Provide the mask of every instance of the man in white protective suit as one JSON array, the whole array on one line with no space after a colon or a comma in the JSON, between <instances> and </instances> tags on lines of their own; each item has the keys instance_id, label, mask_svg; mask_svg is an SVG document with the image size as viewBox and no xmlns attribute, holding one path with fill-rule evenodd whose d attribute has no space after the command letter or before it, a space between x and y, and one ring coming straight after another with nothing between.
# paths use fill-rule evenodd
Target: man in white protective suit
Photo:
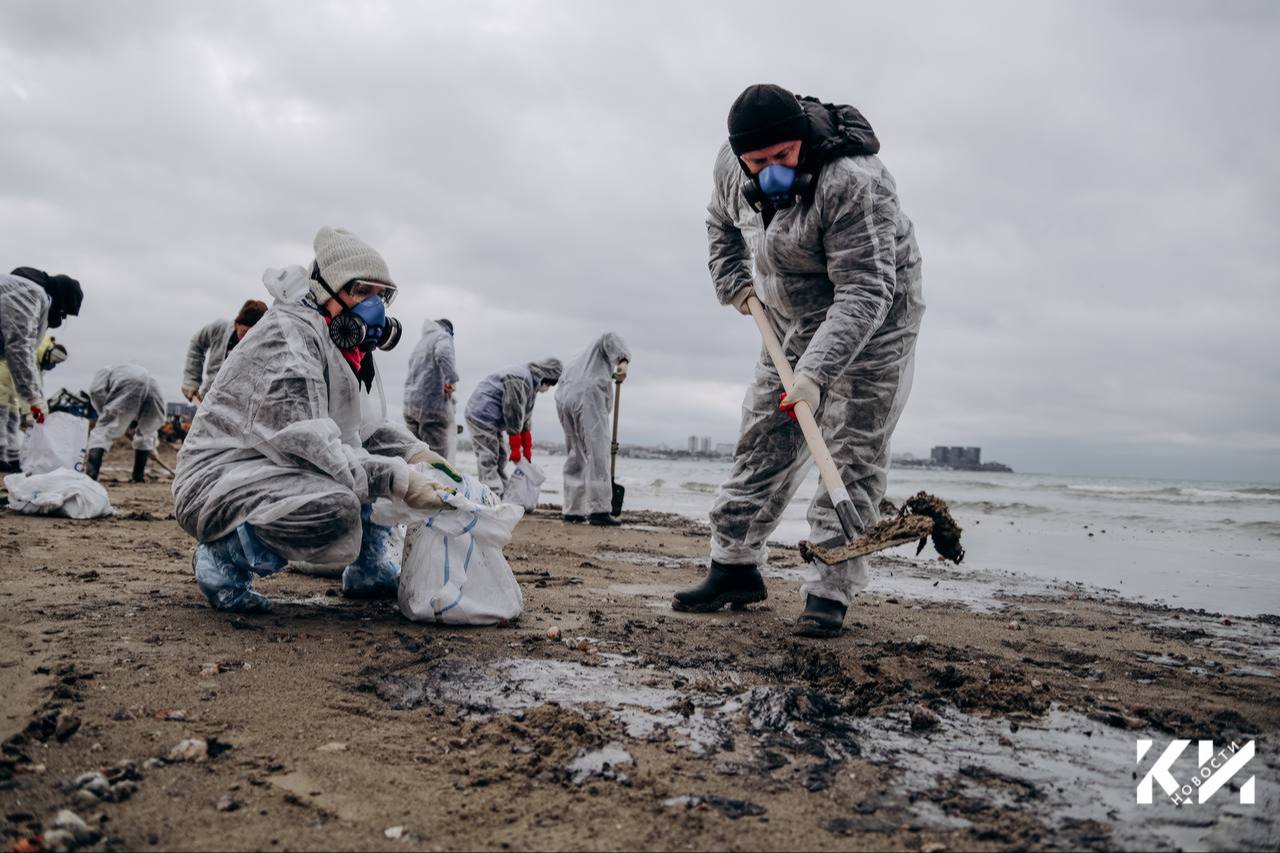
<instances>
[{"instance_id":1,"label":"man in white protective suit","mask_svg":"<svg viewBox=\"0 0 1280 853\"><path fill-rule=\"evenodd\" d=\"M314 239L315 259L308 288L297 302L278 301L227 357L196 416L179 457L173 489L177 522L199 542L193 558L196 581L214 608L231 611L268 610L269 601L251 587L253 575L270 575L289 563L312 569L342 569L342 592L348 596L395 596L401 568L388 556L389 529L371 522L371 501L394 496L415 509L443 508L442 485L408 466L422 461L460 479L442 458L399 426L388 423L373 351L392 349L400 337L400 323L385 313L397 290L381 254L349 232L324 226Z\"/></svg>"},{"instance_id":2,"label":"man in white protective suit","mask_svg":"<svg viewBox=\"0 0 1280 853\"><path fill-rule=\"evenodd\" d=\"M853 505L855 527L866 530L877 522L887 482L891 437L911 391L916 341L923 316L921 257L911 221L902 210L894 178L877 155L881 146L866 118L854 107L801 98L773 83L748 86L733 104L728 117L729 138L717 157L707 220L709 267L719 302L750 314L748 296L758 297L795 371L794 387L783 396L780 375L762 350L743 403L741 428L730 475L718 491L710 513L712 534L710 564L702 583L673 595L674 610L704 613L765 600L767 592L760 570L767 562L767 544L804 477L811 457L804 437L788 411L803 400L812 411ZM868 584L866 557L831 566L813 564L801 589L806 604L794 632L822 639L840 634L851 599ZM843 541L843 528L828 492L822 488L809 505L809 538L816 542Z\"/></svg>"},{"instance_id":3,"label":"man in white protective suit","mask_svg":"<svg viewBox=\"0 0 1280 853\"><path fill-rule=\"evenodd\" d=\"M510 450L509 461L517 465L521 459L532 461L532 418L538 395L545 393L557 384L563 369L561 362L552 356L544 359L510 367L494 372L481 381L468 400L465 416L472 435L480 480L496 494L503 495L509 480L504 461L503 438L505 433Z\"/></svg>"},{"instance_id":4,"label":"man in white protective suit","mask_svg":"<svg viewBox=\"0 0 1280 853\"><path fill-rule=\"evenodd\" d=\"M246 301L233 319L217 319L201 327L191 338L185 363L181 392L187 400L198 405L207 393L227 356L252 327L268 310L267 305L259 300L251 299Z\"/></svg>"},{"instance_id":5,"label":"man in white protective suit","mask_svg":"<svg viewBox=\"0 0 1280 853\"><path fill-rule=\"evenodd\" d=\"M454 393L458 380L454 343L454 325L448 318L424 321L422 337L410 357L409 370L404 388L403 414L406 426L413 435L444 456L452 463L455 459L457 440Z\"/></svg>"},{"instance_id":6,"label":"man in white protective suit","mask_svg":"<svg viewBox=\"0 0 1280 853\"><path fill-rule=\"evenodd\" d=\"M98 479L104 456L131 425L136 426L133 439L134 457L131 482L144 482L146 465L159 440L159 432L165 418L165 402L157 380L144 368L134 364L119 364L102 368L94 374L89 390L89 397L97 415L97 420L88 438L84 472L94 480Z\"/></svg>"},{"instance_id":7,"label":"man in white protective suit","mask_svg":"<svg viewBox=\"0 0 1280 853\"><path fill-rule=\"evenodd\" d=\"M613 402L611 382L625 380L630 360L630 352L620 336L610 332L603 335L568 365L557 386L555 397L557 410L565 435L567 457L563 470L563 516L565 521L575 523L586 521L593 525L608 526L620 524L609 514L612 507L612 480L610 474L610 414Z\"/></svg>"},{"instance_id":8,"label":"man in white protective suit","mask_svg":"<svg viewBox=\"0 0 1280 853\"><path fill-rule=\"evenodd\" d=\"M66 317L78 315L83 299L80 282L65 275L52 275L33 267L18 267L9 274L0 274L0 361L7 370L7 381L0 390L0 464L6 473L16 470L21 444L21 417L26 410L37 424L43 422L46 403L41 380L42 360L37 353L49 329L58 328ZM12 387L12 393L4 393L7 387Z\"/></svg>"}]
</instances>

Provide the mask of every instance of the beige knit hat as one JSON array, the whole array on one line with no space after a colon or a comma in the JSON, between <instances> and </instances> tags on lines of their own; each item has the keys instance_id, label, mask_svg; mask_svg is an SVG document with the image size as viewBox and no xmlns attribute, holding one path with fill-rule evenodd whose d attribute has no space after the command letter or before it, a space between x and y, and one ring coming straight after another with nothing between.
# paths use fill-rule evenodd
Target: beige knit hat
<instances>
[{"instance_id":1,"label":"beige knit hat","mask_svg":"<svg viewBox=\"0 0 1280 853\"><path fill-rule=\"evenodd\" d=\"M317 233L314 239L315 262L320 274L331 289L335 292L354 279L368 279L391 285L395 284L391 278L385 261L378 252L351 232L344 229L323 226ZM311 294L322 304L333 296L319 282L313 280L310 286Z\"/></svg>"}]
</instances>

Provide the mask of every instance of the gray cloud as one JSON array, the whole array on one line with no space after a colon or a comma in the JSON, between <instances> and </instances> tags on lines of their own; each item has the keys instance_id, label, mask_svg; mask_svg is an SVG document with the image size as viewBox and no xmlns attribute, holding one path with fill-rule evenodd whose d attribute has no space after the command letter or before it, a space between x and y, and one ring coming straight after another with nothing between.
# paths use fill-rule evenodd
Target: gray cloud
<instances>
[{"instance_id":1,"label":"gray cloud","mask_svg":"<svg viewBox=\"0 0 1280 853\"><path fill-rule=\"evenodd\" d=\"M703 211L728 103L745 84L765 80L861 107L875 124L925 254L926 315L914 388L896 446L921 452L934 443L978 444L1021 469L1280 480L1280 424L1273 322L1279 311L1280 165L1272 154L1280 120L1269 105L1280 66L1274 51L1280 15L1265 4L916 4L908 13L861 5L661 4L635 9L600 3L376 4L85 4L45 0L0 8L0 221L6 261L73 273L86 284L86 313L62 328L73 359L49 376L49 385L86 386L96 366L128 360L148 366L176 399L185 340L196 327L259 293L262 268L309 260L310 238L321 223L348 226L380 248L405 291L395 308L415 333L423 316L455 319L465 395L489 369L549 354L568 359L606 328L624 335L637 356L624 396L625 439L678 444L691 432L731 441L758 343L750 322L716 305L705 269ZM391 398L398 400L412 337L380 361ZM535 421L541 435L558 432L549 398Z\"/></svg>"}]
</instances>

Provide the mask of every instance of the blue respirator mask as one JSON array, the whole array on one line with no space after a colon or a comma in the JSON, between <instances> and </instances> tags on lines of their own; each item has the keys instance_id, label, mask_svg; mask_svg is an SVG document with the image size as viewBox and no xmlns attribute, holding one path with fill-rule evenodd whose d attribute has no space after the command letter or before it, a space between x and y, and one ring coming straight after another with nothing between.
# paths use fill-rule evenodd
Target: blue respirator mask
<instances>
[{"instance_id":1,"label":"blue respirator mask","mask_svg":"<svg viewBox=\"0 0 1280 853\"><path fill-rule=\"evenodd\" d=\"M763 211L766 204L778 210L787 208L811 195L815 182L814 175L808 171L802 171L780 164L775 164L766 167L751 178L744 188L744 195L749 204L758 211Z\"/></svg>"},{"instance_id":2,"label":"blue respirator mask","mask_svg":"<svg viewBox=\"0 0 1280 853\"><path fill-rule=\"evenodd\" d=\"M775 207L789 204L792 189L795 182L796 172L793 168L783 165L775 164L766 167L759 172L757 178L761 191Z\"/></svg>"},{"instance_id":3,"label":"blue respirator mask","mask_svg":"<svg viewBox=\"0 0 1280 853\"><path fill-rule=\"evenodd\" d=\"M401 324L397 319L386 316L386 303L382 295L368 295L353 307L343 307L342 311L330 321L328 329L331 341L340 349L349 350L359 348L367 353L377 349L385 351L393 349L399 342L402 332ZM336 294L319 274L318 269L313 268L312 277L336 298ZM368 284L358 281L353 284L358 286Z\"/></svg>"},{"instance_id":4,"label":"blue respirator mask","mask_svg":"<svg viewBox=\"0 0 1280 853\"><path fill-rule=\"evenodd\" d=\"M329 329L331 339L341 350L358 348L367 352L377 349L390 351L398 344L402 330L399 320L386 316L386 304L381 296L370 296L351 308L347 308L330 322Z\"/></svg>"}]
</instances>

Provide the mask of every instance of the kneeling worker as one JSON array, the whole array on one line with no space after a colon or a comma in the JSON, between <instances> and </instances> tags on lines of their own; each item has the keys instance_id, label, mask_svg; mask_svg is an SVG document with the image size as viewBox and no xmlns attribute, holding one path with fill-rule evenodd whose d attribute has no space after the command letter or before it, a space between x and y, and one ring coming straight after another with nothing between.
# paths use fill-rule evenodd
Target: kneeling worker
<instances>
[{"instance_id":1,"label":"kneeling worker","mask_svg":"<svg viewBox=\"0 0 1280 853\"><path fill-rule=\"evenodd\" d=\"M317 232L309 292L297 303L276 302L246 338L230 352L197 414L179 457L173 489L177 521L199 542L192 560L198 585L215 609L238 611L266 610L270 602L251 588L252 575L271 575L289 562L313 568L342 568L342 593L351 596L396 595L400 568L387 554L390 529L371 523L371 501L392 496L417 509L440 509L442 485L408 466L419 461L449 469L443 458L401 428L387 422L372 350L392 348L399 339L400 324L385 313L397 290L381 255L350 232L326 227Z\"/></svg>"}]
</instances>

